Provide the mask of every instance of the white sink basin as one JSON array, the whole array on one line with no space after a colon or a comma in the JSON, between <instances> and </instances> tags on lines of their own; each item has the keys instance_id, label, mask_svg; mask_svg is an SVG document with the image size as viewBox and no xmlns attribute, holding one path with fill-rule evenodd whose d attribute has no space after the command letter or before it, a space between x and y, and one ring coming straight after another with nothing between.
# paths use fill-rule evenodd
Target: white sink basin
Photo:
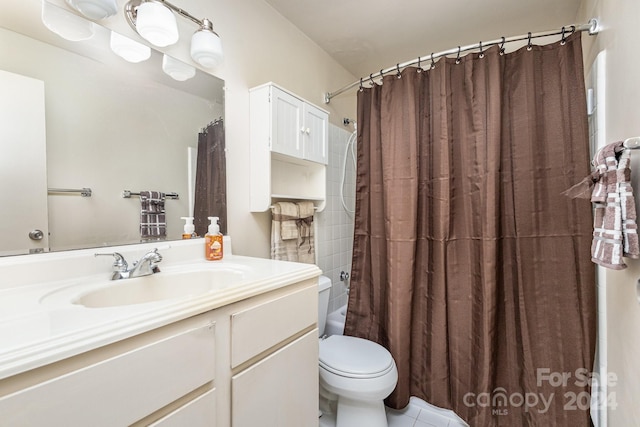
<instances>
[{"instance_id":1,"label":"white sink basin","mask_svg":"<svg viewBox=\"0 0 640 427\"><path fill-rule=\"evenodd\" d=\"M90 287L79 285L70 286L48 294L40 302L46 304L59 303L65 300L73 304L91 308L101 308L123 306L198 296L210 292L227 288L237 284L246 278L245 272L231 268L210 270L206 269L182 272L161 273L135 278L104 282L96 286Z\"/></svg>"},{"instance_id":2,"label":"white sink basin","mask_svg":"<svg viewBox=\"0 0 640 427\"><path fill-rule=\"evenodd\" d=\"M242 272L234 270L220 270L208 271L204 270L185 273L164 274L160 273L149 276L115 281L108 285L81 295L71 302L87 307L94 308L119 306L152 302L164 300L197 296L212 291L226 288L240 282L244 276Z\"/></svg>"}]
</instances>

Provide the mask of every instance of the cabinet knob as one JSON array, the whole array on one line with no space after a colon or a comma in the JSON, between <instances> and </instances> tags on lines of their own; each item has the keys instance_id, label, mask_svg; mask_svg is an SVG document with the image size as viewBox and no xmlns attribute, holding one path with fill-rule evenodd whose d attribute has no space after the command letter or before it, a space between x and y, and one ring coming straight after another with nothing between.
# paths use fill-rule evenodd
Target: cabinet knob
<instances>
[{"instance_id":1,"label":"cabinet knob","mask_svg":"<svg viewBox=\"0 0 640 427\"><path fill-rule=\"evenodd\" d=\"M36 240L34 241L42 240L44 236L44 232L38 229L34 229L36 230L32 230L28 235L31 240Z\"/></svg>"},{"instance_id":2,"label":"cabinet knob","mask_svg":"<svg viewBox=\"0 0 640 427\"><path fill-rule=\"evenodd\" d=\"M306 131L305 131L307 135L310 134L310 128L306 128Z\"/></svg>"},{"instance_id":3,"label":"cabinet knob","mask_svg":"<svg viewBox=\"0 0 640 427\"><path fill-rule=\"evenodd\" d=\"M301 133L305 133L305 129L303 126L301 129Z\"/></svg>"}]
</instances>

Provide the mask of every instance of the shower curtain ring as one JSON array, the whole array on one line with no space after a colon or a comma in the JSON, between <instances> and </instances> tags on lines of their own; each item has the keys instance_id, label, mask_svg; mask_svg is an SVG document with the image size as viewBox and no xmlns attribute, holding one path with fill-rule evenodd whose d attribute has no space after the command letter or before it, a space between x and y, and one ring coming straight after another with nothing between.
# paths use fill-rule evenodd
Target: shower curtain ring
<instances>
[{"instance_id":1,"label":"shower curtain ring","mask_svg":"<svg viewBox=\"0 0 640 427\"><path fill-rule=\"evenodd\" d=\"M530 51L532 50L532 46L531 41L532 33L530 32L528 32L528 39L527 50Z\"/></svg>"},{"instance_id":2,"label":"shower curtain ring","mask_svg":"<svg viewBox=\"0 0 640 427\"><path fill-rule=\"evenodd\" d=\"M483 50L482 41L479 42L480 51L479 58L483 59L485 55L484 54Z\"/></svg>"},{"instance_id":3,"label":"shower curtain ring","mask_svg":"<svg viewBox=\"0 0 640 427\"><path fill-rule=\"evenodd\" d=\"M562 38L560 43L561 45L565 45L566 43L566 37L565 30L566 32L564 25L561 30L561 32Z\"/></svg>"},{"instance_id":4,"label":"shower curtain ring","mask_svg":"<svg viewBox=\"0 0 640 427\"><path fill-rule=\"evenodd\" d=\"M499 51L499 53L501 56L504 55L505 51L504 44L505 46L506 40L504 36L502 36L502 40L501 45Z\"/></svg>"},{"instance_id":5,"label":"shower curtain ring","mask_svg":"<svg viewBox=\"0 0 640 427\"><path fill-rule=\"evenodd\" d=\"M434 59L434 54L432 51L431 56L431 62L430 69L434 69L436 65Z\"/></svg>"},{"instance_id":6,"label":"shower curtain ring","mask_svg":"<svg viewBox=\"0 0 640 427\"><path fill-rule=\"evenodd\" d=\"M360 82L359 91L362 92L363 90L363 80L364 79L360 78Z\"/></svg>"},{"instance_id":7,"label":"shower curtain ring","mask_svg":"<svg viewBox=\"0 0 640 427\"><path fill-rule=\"evenodd\" d=\"M397 63L397 72L396 76L398 79L402 78L402 76L400 70L399 63Z\"/></svg>"},{"instance_id":8,"label":"shower curtain ring","mask_svg":"<svg viewBox=\"0 0 640 427\"><path fill-rule=\"evenodd\" d=\"M423 71L421 67L421 59L422 58L418 57L418 65L417 72L420 73Z\"/></svg>"},{"instance_id":9,"label":"shower curtain ring","mask_svg":"<svg viewBox=\"0 0 640 427\"><path fill-rule=\"evenodd\" d=\"M461 50L461 46L458 46L458 51L456 61L455 63L458 64L461 62L460 57Z\"/></svg>"},{"instance_id":10,"label":"shower curtain ring","mask_svg":"<svg viewBox=\"0 0 640 427\"><path fill-rule=\"evenodd\" d=\"M372 85L373 88L376 84L372 77L372 73L373 74L372 72L369 76L370 81Z\"/></svg>"},{"instance_id":11,"label":"shower curtain ring","mask_svg":"<svg viewBox=\"0 0 640 427\"><path fill-rule=\"evenodd\" d=\"M379 73L381 78L381 83L380 83L382 86L383 82L383 75L384 77L383 69L381 69Z\"/></svg>"}]
</instances>

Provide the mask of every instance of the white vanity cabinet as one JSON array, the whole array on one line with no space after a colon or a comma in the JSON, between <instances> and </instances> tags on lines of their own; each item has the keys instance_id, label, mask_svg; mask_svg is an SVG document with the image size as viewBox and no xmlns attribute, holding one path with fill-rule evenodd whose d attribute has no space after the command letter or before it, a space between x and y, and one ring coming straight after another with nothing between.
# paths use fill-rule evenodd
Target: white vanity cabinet
<instances>
[{"instance_id":1,"label":"white vanity cabinet","mask_svg":"<svg viewBox=\"0 0 640 427\"><path fill-rule=\"evenodd\" d=\"M318 372L317 283L312 282L294 292L264 301L258 301L231 315L231 366L234 373L231 380L231 410L233 427L285 427L310 426L318 423Z\"/></svg>"},{"instance_id":2,"label":"white vanity cabinet","mask_svg":"<svg viewBox=\"0 0 640 427\"><path fill-rule=\"evenodd\" d=\"M275 199L299 199L316 201L320 211L323 207L326 196L326 165L328 161L328 112L271 83L250 89L250 122L251 144L250 166L251 182L251 210L255 212L266 211Z\"/></svg>"},{"instance_id":3,"label":"white vanity cabinet","mask_svg":"<svg viewBox=\"0 0 640 427\"><path fill-rule=\"evenodd\" d=\"M215 426L215 418L198 416L195 412L202 413L191 401L201 399L215 403L216 349L216 328L212 313L206 313L74 357L3 380L0 384L0 404L1 424L14 426L122 426L131 425L156 412L156 418L186 417L191 420L201 420L189 426ZM214 407L208 409L207 415L214 415Z\"/></svg>"},{"instance_id":4,"label":"white vanity cabinet","mask_svg":"<svg viewBox=\"0 0 640 427\"><path fill-rule=\"evenodd\" d=\"M17 426L61 426L250 427L293 427L318 425L318 380L317 279L307 279L287 286L277 287L158 328L57 362L0 380L0 425Z\"/></svg>"}]
</instances>

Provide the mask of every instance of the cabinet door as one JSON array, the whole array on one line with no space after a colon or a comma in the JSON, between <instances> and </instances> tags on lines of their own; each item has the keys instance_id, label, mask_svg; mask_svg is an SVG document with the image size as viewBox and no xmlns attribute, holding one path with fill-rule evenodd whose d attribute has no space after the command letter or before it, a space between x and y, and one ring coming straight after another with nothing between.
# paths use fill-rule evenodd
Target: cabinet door
<instances>
[{"instance_id":1,"label":"cabinet door","mask_svg":"<svg viewBox=\"0 0 640 427\"><path fill-rule=\"evenodd\" d=\"M328 137L328 114L315 106L304 103L304 129L303 150L305 159L320 163L327 164L328 149L327 145Z\"/></svg>"},{"instance_id":2,"label":"cabinet door","mask_svg":"<svg viewBox=\"0 0 640 427\"><path fill-rule=\"evenodd\" d=\"M238 374L232 377L232 427L256 427L310 426L318 425L318 329L313 330Z\"/></svg>"},{"instance_id":3,"label":"cabinet door","mask_svg":"<svg viewBox=\"0 0 640 427\"><path fill-rule=\"evenodd\" d=\"M295 157L302 158L302 150L301 141L304 129L302 127L303 103L302 101L280 90L276 87L272 87L271 100L272 115L271 151Z\"/></svg>"}]
</instances>

